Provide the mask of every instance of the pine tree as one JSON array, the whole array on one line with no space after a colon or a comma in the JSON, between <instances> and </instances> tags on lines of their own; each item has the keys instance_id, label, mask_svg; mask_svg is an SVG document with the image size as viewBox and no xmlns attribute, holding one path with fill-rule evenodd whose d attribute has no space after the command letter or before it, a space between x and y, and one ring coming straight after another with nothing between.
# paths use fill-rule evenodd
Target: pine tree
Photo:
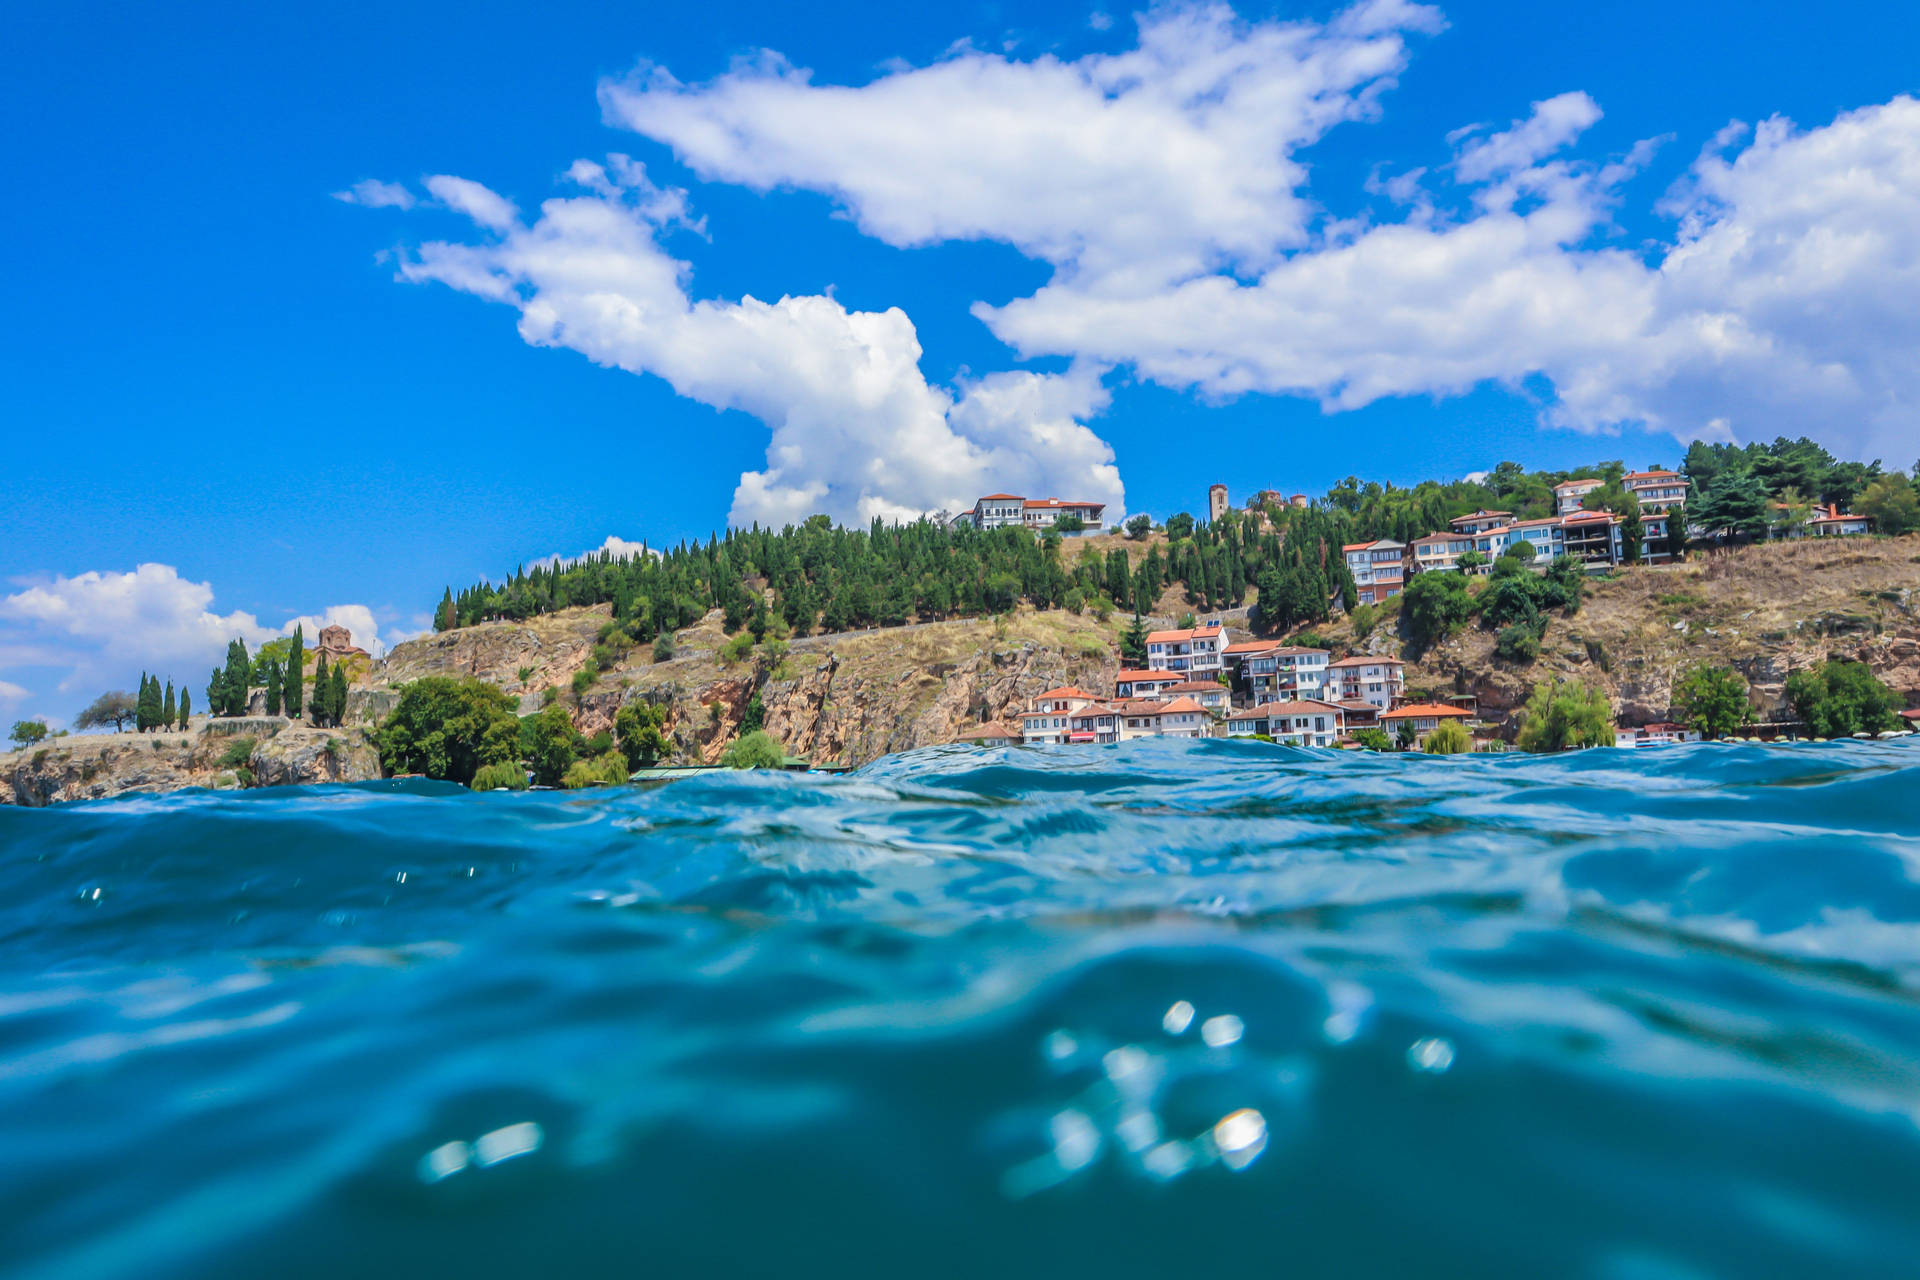
<instances>
[{"instance_id":1,"label":"pine tree","mask_svg":"<svg viewBox=\"0 0 1920 1280\"><path fill-rule=\"evenodd\" d=\"M328 668L326 653L322 650L317 662L314 683L314 690L308 706L312 722L316 727L324 725L328 708Z\"/></svg>"},{"instance_id":2,"label":"pine tree","mask_svg":"<svg viewBox=\"0 0 1920 1280\"><path fill-rule=\"evenodd\" d=\"M177 717L175 689L170 678L166 683L163 703L158 726L163 730L168 730L173 727Z\"/></svg>"},{"instance_id":3,"label":"pine tree","mask_svg":"<svg viewBox=\"0 0 1920 1280\"><path fill-rule=\"evenodd\" d=\"M190 695L188 689L183 685L180 691L177 715L177 726L183 731L190 729Z\"/></svg>"},{"instance_id":4,"label":"pine tree","mask_svg":"<svg viewBox=\"0 0 1920 1280\"><path fill-rule=\"evenodd\" d=\"M443 593L443 599L435 614L434 627L437 632L442 632L456 628L457 615L450 586Z\"/></svg>"},{"instance_id":5,"label":"pine tree","mask_svg":"<svg viewBox=\"0 0 1920 1280\"><path fill-rule=\"evenodd\" d=\"M302 626L297 626L292 639L282 683L284 712L293 720L301 719L304 682L304 639Z\"/></svg>"},{"instance_id":6,"label":"pine tree","mask_svg":"<svg viewBox=\"0 0 1920 1280\"><path fill-rule=\"evenodd\" d=\"M1147 659L1147 634L1141 614L1136 609L1132 622L1122 635L1120 645L1123 662L1133 669L1140 669L1145 666Z\"/></svg>"},{"instance_id":7,"label":"pine tree","mask_svg":"<svg viewBox=\"0 0 1920 1280\"><path fill-rule=\"evenodd\" d=\"M265 686L265 713L271 716L279 716L282 712L282 702L283 694L281 669L277 661L270 660L266 663Z\"/></svg>"}]
</instances>

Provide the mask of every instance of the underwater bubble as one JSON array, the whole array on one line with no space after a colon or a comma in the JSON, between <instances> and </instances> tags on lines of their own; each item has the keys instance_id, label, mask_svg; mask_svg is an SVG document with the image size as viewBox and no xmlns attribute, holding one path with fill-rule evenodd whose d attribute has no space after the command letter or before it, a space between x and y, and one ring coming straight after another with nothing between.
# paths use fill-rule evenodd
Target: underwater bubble
<instances>
[{"instance_id":1,"label":"underwater bubble","mask_svg":"<svg viewBox=\"0 0 1920 1280\"><path fill-rule=\"evenodd\" d=\"M1267 1126L1264 1116L1258 1111L1251 1108L1242 1108L1229 1114L1216 1123L1211 1132L1212 1139L1222 1162L1231 1170L1238 1171L1250 1165L1264 1150L1267 1144Z\"/></svg>"},{"instance_id":2,"label":"underwater bubble","mask_svg":"<svg viewBox=\"0 0 1920 1280\"><path fill-rule=\"evenodd\" d=\"M1415 1071L1430 1074L1443 1074L1454 1064L1455 1054L1453 1046L1448 1040L1438 1037L1427 1037L1416 1041L1409 1048L1406 1055L1408 1063Z\"/></svg>"},{"instance_id":3,"label":"underwater bubble","mask_svg":"<svg viewBox=\"0 0 1920 1280\"><path fill-rule=\"evenodd\" d=\"M1171 1005L1162 1017L1162 1028L1170 1035L1179 1036L1189 1028L1195 1015L1195 1007L1187 1000L1181 1000Z\"/></svg>"},{"instance_id":4,"label":"underwater bubble","mask_svg":"<svg viewBox=\"0 0 1920 1280\"><path fill-rule=\"evenodd\" d=\"M1216 1048L1228 1047L1239 1042L1244 1034L1244 1022L1238 1017L1229 1013L1208 1018L1201 1026L1201 1038L1209 1047Z\"/></svg>"}]
</instances>

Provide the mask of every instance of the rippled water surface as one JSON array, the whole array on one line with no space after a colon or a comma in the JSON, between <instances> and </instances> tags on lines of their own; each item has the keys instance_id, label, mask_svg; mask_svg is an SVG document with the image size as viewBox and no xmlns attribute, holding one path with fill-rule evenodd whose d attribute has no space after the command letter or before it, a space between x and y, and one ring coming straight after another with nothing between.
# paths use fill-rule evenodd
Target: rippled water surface
<instances>
[{"instance_id":1,"label":"rippled water surface","mask_svg":"<svg viewBox=\"0 0 1920 1280\"><path fill-rule=\"evenodd\" d=\"M1556 758L1380 758L1211 741L1097 748L919 751L842 778L729 774L583 794L482 795L421 783L124 799L51 810L0 809L0 1273L36 1277L692 1275L1556 1277L1915 1276L1920 1262L1920 747L1896 742L1597 751Z\"/></svg>"}]
</instances>

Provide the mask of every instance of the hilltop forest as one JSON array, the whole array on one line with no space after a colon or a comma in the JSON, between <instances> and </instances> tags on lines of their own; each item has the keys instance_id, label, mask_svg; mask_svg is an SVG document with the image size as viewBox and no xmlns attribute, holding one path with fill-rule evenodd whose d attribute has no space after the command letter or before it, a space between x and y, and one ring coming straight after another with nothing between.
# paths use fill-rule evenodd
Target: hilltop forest
<instances>
[{"instance_id":1,"label":"hilltop forest","mask_svg":"<svg viewBox=\"0 0 1920 1280\"><path fill-rule=\"evenodd\" d=\"M1347 478L1306 508L1276 506L1207 523L1180 512L1165 521L1166 541L1151 540L1144 516L1127 522L1128 537L1149 543L1143 557L1074 543L1057 531L952 529L926 520L850 531L819 515L778 531L756 527L625 559L608 554L518 569L507 581L447 590L433 614L438 632L496 619L520 620L577 605L611 604L614 642L639 643L678 630L719 608L728 633L803 635L1006 612L1023 601L1040 608L1151 613L1165 588L1177 585L1196 611L1237 606L1257 587L1265 630L1324 620L1338 601L1354 599L1341 545L1384 538L1406 541L1444 528L1452 517L1482 508L1511 511L1516 519L1551 515L1555 483L1583 476L1605 481L1586 505L1617 511L1638 525L1637 503L1623 485L1624 463L1613 461L1568 471L1533 471L1506 461L1478 478L1399 487ZM1680 468L1689 482L1689 523L1707 521L1733 538L1766 536L1776 502L1804 511L1813 503L1848 505L1875 499L1877 489L1912 505L1907 477L1874 464L1841 461L1808 439L1741 446L1695 442Z\"/></svg>"}]
</instances>

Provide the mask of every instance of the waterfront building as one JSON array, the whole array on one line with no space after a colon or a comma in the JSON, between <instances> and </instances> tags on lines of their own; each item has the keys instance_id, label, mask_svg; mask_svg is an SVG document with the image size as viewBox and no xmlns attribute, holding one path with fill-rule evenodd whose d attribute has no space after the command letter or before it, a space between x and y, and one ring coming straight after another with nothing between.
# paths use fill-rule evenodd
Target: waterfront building
<instances>
[{"instance_id":1,"label":"waterfront building","mask_svg":"<svg viewBox=\"0 0 1920 1280\"><path fill-rule=\"evenodd\" d=\"M1338 704L1314 700L1269 701L1231 714L1227 718L1227 735L1241 737L1265 735L1277 742L1307 746L1332 746L1345 730L1344 711Z\"/></svg>"},{"instance_id":2,"label":"waterfront building","mask_svg":"<svg viewBox=\"0 0 1920 1280\"><path fill-rule=\"evenodd\" d=\"M1360 701L1371 705L1380 711L1387 711L1404 693L1404 663L1398 659L1379 656L1354 656L1328 664L1325 692L1328 698L1337 702Z\"/></svg>"},{"instance_id":3,"label":"waterfront building","mask_svg":"<svg viewBox=\"0 0 1920 1280\"><path fill-rule=\"evenodd\" d=\"M1702 741L1701 734L1682 725L1670 723L1656 723L1638 727L1615 727L1615 747L1634 748L1659 746Z\"/></svg>"},{"instance_id":4,"label":"waterfront building","mask_svg":"<svg viewBox=\"0 0 1920 1280\"><path fill-rule=\"evenodd\" d=\"M1181 697L1164 701L1138 700L1121 703L1119 707L1119 730L1122 740L1154 736L1185 738L1199 738L1211 735L1213 718L1207 710L1191 698Z\"/></svg>"},{"instance_id":5,"label":"waterfront building","mask_svg":"<svg viewBox=\"0 0 1920 1280\"><path fill-rule=\"evenodd\" d=\"M1816 509L1816 515L1808 522L1807 531L1812 536L1821 537L1866 535L1869 531L1868 517L1841 512L1836 505Z\"/></svg>"},{"instance_id":6,"label":"waterfront building","mask_svg":"<svg viewBox=\"0 0 1920 1280\"><path fill-rule=\"evenodd\" d=\"M1022 742L1022 732L996 720L988 722L958 735L955 740L984 747L1002 747Z\"/></svg>"},{"instance_id":7,"label":"waterfront building","mask_svg":"<svg viewBox=\"0 0 1920 1280\"><path fill-rule=\"evenodd\" d=\"M1441 722L1451 719L1463 722L1472 719L1472 713L1464 708L1445 704L1426 703L1406 705L1389 710L1379 716L1380 726L1396 736L1403 725L1411 724L1414 736L1413 742L1416 747L1423 746L1427 737Z\"/></svg>"},{"instance_id":8,"label":"waterfront building","mask_svg":"<svg viewBox=\"0 0 1920 1280\"><path fill-rule=\"evenodd\" d=\"M1564 517L1561 522L1563 552L1581 561L1589 572L1605 570L1621 562L1623 558L1622 524L1617 516L1605 511L1581 511Z\"/></svg>"},{"instance_id":9,"label":"waterfront building","mask_svg":"<svg viewBox=\"0 0 1920 1280\"><path fill-rule=\"evenodd\" d=\"M1231 691L1227 686L1215 681L1189 681L1160 688L1159 697L1170 700L1190 699L1212 714L1224 714L1231 707Z\"/></svg>"},{"instance_id":10,"label":"waterfront building","mask_svg":"<svg viewBox=\"0 0 1920 1280\"><path fill-rule=\"evenodd\" d=\"M1390 539L1381 539L1372 542L1344 545L1343 552L1355 582L1358 604L1375 604L1400 594L1405 580L1404 559L1407 545Z\"/></svg>"},{"instance_id":11,"label":"waterfront building","mask_svg":"<svg viewBox=\"0 0 1920 1280\"><path fill-rule=\"evenodd\" d=\"M1096 702L1080 708L1068 716L1068 732L1065 740L1072 743L1112 743L1120 740L1120 710L1114 706Z\"/></svg>"},{"instance_id":12,"label":"waterfront building","mask_svg":"<svg viewBox=\"0 0 1920 1280\"><path fill-rule=\"evenodd\" d=\"M1188 677L1185 673L1165 670L1129 670L1123 669L1115 676L1115 696L1119 698L1144 698L1157 696L1169 687L1186 681Z\"/></svg>"},{"instance_id":13,"label":"waterfront building","mask_svg":"<svg viewBox=\"0 0 1920 1280\"><path fill-rule=\"evenodd\" d=\"M1244 696L1253 704L1284 699L1318 698L1327 686L1330 654L1325 650L1277 644L1263 651L1244 655L1239 674Z\"/></svg>"}]
</instances>

